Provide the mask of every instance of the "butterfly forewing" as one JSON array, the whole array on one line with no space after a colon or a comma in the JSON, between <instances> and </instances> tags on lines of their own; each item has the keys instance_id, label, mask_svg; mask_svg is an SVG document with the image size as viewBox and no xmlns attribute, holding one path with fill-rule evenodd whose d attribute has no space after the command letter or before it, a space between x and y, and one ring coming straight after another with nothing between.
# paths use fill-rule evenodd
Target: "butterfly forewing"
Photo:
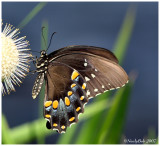
<instances>
[{"instance_id":1,"label":"butterfly forewing","mask_svg":"<svg viewBox=\"0 0 160 146\"><path fill-rule=\"evenodd\" d=\"M66 55L56 59L56 61L58 61L64 63L65 63L73 68L75 68L82 76L85 80L87 84L87 96L90 97L94 97L97 95L106 91L122 87L123 86L127 83L128 79L128 77L122 67L121 67L116 63L108 59L98 56L89 56L85 54L81 55L77 54L66 54Z\"/></svg>"},{"instance_id":2,"label":"butterfly forewing","mask_svg":"<svg viewBox=\"0 0 160 146\"><path fill-rule=\"evenodd\" d=\"M62 56L69 53L70 54L78 53L79 54L83 54L81 55L85 54L89 56L90 55L94 56L92 55L94 55L103 57L113 61L114 62L118 63L118 61L115 55L110 51L104 48L96 47L92 46L76 45L72 45L74 46L69 46L64 48L58 49L60 50L55 51L48 55L50 60L55 60L53 59L59 56Z\"/></svg>"}]
</instances>

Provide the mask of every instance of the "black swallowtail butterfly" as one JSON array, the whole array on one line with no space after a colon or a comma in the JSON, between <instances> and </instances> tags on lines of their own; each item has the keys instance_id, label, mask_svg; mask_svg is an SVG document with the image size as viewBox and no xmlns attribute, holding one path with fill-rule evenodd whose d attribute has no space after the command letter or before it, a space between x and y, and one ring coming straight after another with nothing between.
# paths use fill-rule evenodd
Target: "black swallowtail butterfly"
<instances>
[{"instance_id":1,"label":"black swallowtail butterfly","mask_svg":"<svg viewBox=\"0 0 160 146\"><path fill-rule=\"evenodd\" d=\"M38 74L32 92L32 97L35 99L38 95L41 89L42 85L45 79L45 86L44 109L44 118L48 119L46 125L48 129L56 129L60 133L65 132L68 126L78 121L78 114L84 112L84 106L90 98L105 92L109 90L116 89L124 86L128 81L128 76L122 67L118 65L118 61L114 54L107 49L91 46L83 46L80 45L76 46L69 46L55 51L48 55L47 56L46 51L41 51L41 56L36 61L36 71Z\"/></svg>"}]
</instances>

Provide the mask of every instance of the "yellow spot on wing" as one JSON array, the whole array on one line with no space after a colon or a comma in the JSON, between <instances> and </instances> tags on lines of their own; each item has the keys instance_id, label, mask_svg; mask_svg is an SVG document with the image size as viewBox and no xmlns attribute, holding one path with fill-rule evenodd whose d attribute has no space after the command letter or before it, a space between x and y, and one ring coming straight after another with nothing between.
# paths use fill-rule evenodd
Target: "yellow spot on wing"
<instances>
[{"instance_id":1,"label":"yellow spot on wing","mask_svg":"<svg viewBox=\"0 0 160 146\"><path fill-rule=\"evenodd\" d=\"M53 126L56 127L57 125L57 123L54 123Z\"/></svg>"},{"instance_id":2,"label":"yellow spot on wing","mask_svg":"<svg viewBox=\"0 0 160 146\"><path fill-rule=\"evenodd\" d=\"M68 96L70 96L74 93L72 91L68 91Z\"/></svg>"},{"instance_id":3,"label":"yellow spot on wing","mask_svg":"<svg viewBox=\"0 0 160 146\"><path fill-rule=\"evenodd\" d=\"M82 96L81 95L80 100L83 100L84 98L84 96Z\"/></svg>"},{"instance_id":4,"label":"yellow spot on wing","mask_svg":"<svg viewBox=\"0 0 160 146\"><path fill-rule=\"evenodd\" d=\"M56 100L54 101L53 102L53 107L55 110L58 106L58 101Z\"/></svg>"},{"instance_id":5,"label":"yellow spot on wing","mask_svg":"<svg viewBox=\"0 0 160 146\"><path fill-rule=\"evenodd\" d=\"M86 83L83 83L82 88L83 89L87 88L86 87Z\"/></svg>"},{"instance_id":6,"label":"yellow spot on wing","mask_svg":"<svg viewBox=\"0 0 160 146\"><path fill-rule=\"evenodd\" d=\"M68 107L70 105L70 101L68 97L65 97L65 103Z\"/></svg>"},{"instance_id":7,"label":"yellow spot on wing","mask_svg":"<svg viewBox=\"0 0 160 146\"><path fill-rule=\"evenodd\" d=\"M76 85L74 82L71 86L71 88L75 87Z\"/></svg>"},{"instance_id":8,"label":"yellow spot on wing","mask_svg":"<svg viewBox=\"0 0 160 146\"><path fill-rule=\"evenodd\" d=\"M79 108L76 108L77 113L81 108L82 107L77 107Z\"/></svg>"},{"instance_id":9,"label":"yellow spot on wing","mask_svg":"<svg viewBox=\"0 0 160 146\"><path fill-rule=\"evenodd\" d=\"M52 101L46 101L44 105L45 107L49 107L52 103Z\"/></svg>"},{"instance_id":10,"label":"yellow spot on wing","mask_svg":"<svg viewBox=\"0 0 160 146\"><path fill-rule=\"evenodd\" d=\"M73 117L69 119L70 122L74 121L75 117Z\"/></svg>"},{"instance_id":11,"label":"yellow spot on wing","mask_svg":"<svg viewBox=\"0 0 160 146\"><path fill-rule=\"evenodd\" d=\"M63 125L60 127L63 129L65 129L65 126Z\"/></svg>"},{"instance_id":12,"label":"yellow spot on wing","mask_svg":"<svg viewBox=\"0 0 160 146\"><path fill-rule=\"evenodd\" d=\"M50 118L51 116L52 115L47 115L49 114L45 115L46 118Z\"/></svg>"},{"instance_id":13,"label":"yellow spot on wing","mask_svg":"<svg viewBox=\"0 0 160 146\"><path fill-rule=\"evenodd\" d=\"M79 75L80 74L76 71L73 71L71 78L72 80L76 79Z\"/></svg>"}]
</instances>

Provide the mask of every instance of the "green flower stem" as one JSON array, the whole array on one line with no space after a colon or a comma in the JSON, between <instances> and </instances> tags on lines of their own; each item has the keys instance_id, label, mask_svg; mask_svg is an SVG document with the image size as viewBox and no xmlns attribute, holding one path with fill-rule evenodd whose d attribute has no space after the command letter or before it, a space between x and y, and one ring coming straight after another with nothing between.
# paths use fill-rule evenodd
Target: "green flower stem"
<instances>
[{"instance_id":1,"label":"green flower stem","mask_svg":"<svg viewBox=\"0 0 160 146\"><path fill-rule=\"evenodd\" d=\"M43 7L48 3L44 2L40 2L37 6L33 8L33 9L21 22L18 26L19 29L21 29L27 25L38 13L43 9L41 8L45 8Z\"/></svg>"},{"instance_id":2,"label":"green flower stem","mask_svg":"<svg viewBox=\"0 0 160 146\"><path fill-rule=\"evenodd\" d=\"M9 129L7 121L4 115L2 115L2 120L1 118L2 122L1 124L2 124L1 128L2 126L2 144L13 144L14 142L14 141L9 133Z\"/></svg>"},{"instance_id":3,"label":"green flower stem","mask_svg":"<svg viewBox=\"0 0 160 146\"><path fill-rule=\"evenodd\" d=\"M44 40L42 36L41 37L41 50L45 50L47 46L45 45L48 44L48 21L43 21L42 23L42 27L45 27L44 31L43 29L43 34L46 42L44 42ZM39 118L42 118L43 116L43 105L45 93L45 80L44 82L39 96L39 111L38 109L39 113ZM43 138L42 136L38 136L37 139L37 143L40 144L44 144L45 142L45 135Z\"/></svg>"},{"instance_id":4,"label":"green flower stem","mask_svg":"<svg viewBox=\"0 0 160 146\"><path fill-rule=\"evenodd\" d=\"M117 41L116 41L113 49L115 54L118 59L120 64L122 64L122 63L124 59L124 57L126 53L127 47L131 38L131 36L135 22L136 16L136 7L135 5L131 5L128 9L122 25L122 26L118 35Z\"/></svg>"},{"instance_id":5,"label":"green flower stem","mask_svg":"<svg viewBox=\"0 0 160 146\"><path fill-rule=\"evenodd\" d=\"M126 87L119 90L117 91L115 96L113 102L112 106L108 112L106 113L107 115L102 126L100 131L99 131L98 135L100 135L99 140L98 138L98 143L103 144L115 144L120 143L120 139L121 137L124 124L125 116L127 111L127 107L129 100L129 95L131 94L131 90L133 85L133 82L130 81L126 86ZM107 130L104 130L105 129Z\"/></svg>"},{"instance_id":6,"label":"green flower stem","mask_svg":"<svg viewBox=\"0 0 160 146\"><path fill-rule=\"evenodd\" d=\"M47 135L53 134L54 132L54 131L46 129L46 120L44 119L40 119L33 121L34 122L24 124L11 129L9 133L10 133L11 136L12 134L12 138L16 144L23 144L28 143L37 138L38 137L43 137Z\"/></svg>"}]
</instances>

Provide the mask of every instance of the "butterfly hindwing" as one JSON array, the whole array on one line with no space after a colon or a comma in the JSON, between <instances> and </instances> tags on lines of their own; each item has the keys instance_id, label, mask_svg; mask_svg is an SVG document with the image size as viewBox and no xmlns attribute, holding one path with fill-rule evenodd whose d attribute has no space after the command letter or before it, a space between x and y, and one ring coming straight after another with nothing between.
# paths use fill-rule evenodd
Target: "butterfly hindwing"
<instances>
[{"instance_id":1,"label":"butterfly hindwing","mask_svg":"<svg viewBox=\"0 0 160 146\"><path fill-rule=\"evenodd\" d=\"M88 100L86 96L85 89L85 82L84 80L79 73L79 72L63 64L54 62L49 64L46 79L46 85L44 105L44 116L48 121L46 126L52 129L57 129L60 133L66 131L67 127L73 123L78 121L78 114L83 112L84 111L84 107L83 106ZM50 126L47 125L51 124L50 125Z\"/></svg>"}]
</instances>

